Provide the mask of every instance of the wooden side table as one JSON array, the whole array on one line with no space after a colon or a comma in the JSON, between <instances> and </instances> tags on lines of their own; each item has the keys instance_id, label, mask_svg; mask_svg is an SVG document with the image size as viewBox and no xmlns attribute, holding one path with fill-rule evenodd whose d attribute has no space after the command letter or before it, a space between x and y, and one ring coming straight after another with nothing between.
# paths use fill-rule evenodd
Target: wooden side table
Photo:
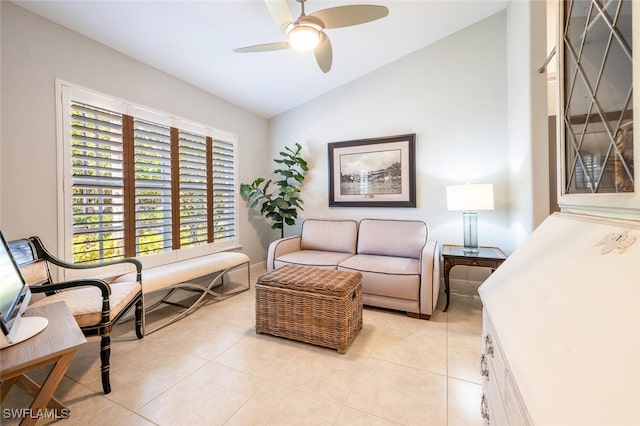
<instances>
[{"instance_id":1,"label":"wooden side table","mask_svg":"<svg viewBox=\"0 0 640 426\"><path fill-rule=\"evenodd\" d=\"M40 316L48 319L48 325L42 332L20 343L0 350L0 401L4 400L15 383L34 398L29 409L20 410L20 414L24 417L19 425L33 425L44 416L54 414L62 418L69 417L69 410L56 399L53 395L69 366L78 349L88 342L64 302L57 302L48 305L27 309L24 316ZM25 373L53 364L53 368L41 386L28 377Z\"/></svg>"},{"instance_id":2,"label":"wooden side table","mask_svg":"<svg viewBox=\"0 0 640 426\"><path fill-rule=\"evenodd\" d=\"M443 311L446 312L449 306L450 298L450 286L449 275L454 266L462 265L467 266L475 266L491 268L492 272L496 269L506 260L506 256L499 248L493 247L479 247L478 254L470 254L465 252L462 246L444 244L442 248L443 261L444 265L444 275L446 299L446 303Z\"/></svg>"}]
</instances>

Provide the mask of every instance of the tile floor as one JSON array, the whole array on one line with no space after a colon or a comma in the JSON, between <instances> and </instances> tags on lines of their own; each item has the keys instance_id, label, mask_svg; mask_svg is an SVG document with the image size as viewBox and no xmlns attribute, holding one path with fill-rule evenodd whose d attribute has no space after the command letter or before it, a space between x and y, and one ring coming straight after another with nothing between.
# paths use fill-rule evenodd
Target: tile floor
<instances>
[{"instance_id":1,"label":"tile floor","mask_svg":"<svg viewBox=\"0 0 640 426\"><path fill-rule=\"evenodd\" d=\"M266 335L256 335L254 328L254 294L252 290L221 302L209 303L181 321L138 340L133 338L133 323L129 321L117 326L112 344L111 373L112 393L105 395L101 392L97 340L93 339L78 354L55 395L70 408L70 419L59 421L64 425L425 425L467 425L482 424L479 412L481 393L479 363L482 321L480 299L453 295L449 311L443 313L444 295L440 297L439 308L428 322L409 318L401 313L365 307L363 328L345 355L339 355L336 351ZM18 424L17 420L8 418L6 409L27 407L29 400L21 390L14 387L3 404L1 424L8 425ZM33 378L38 381L47 373L40 370ZM51 420L42 420L37 424L50 424Z\"/></svg>"}]
</instances>

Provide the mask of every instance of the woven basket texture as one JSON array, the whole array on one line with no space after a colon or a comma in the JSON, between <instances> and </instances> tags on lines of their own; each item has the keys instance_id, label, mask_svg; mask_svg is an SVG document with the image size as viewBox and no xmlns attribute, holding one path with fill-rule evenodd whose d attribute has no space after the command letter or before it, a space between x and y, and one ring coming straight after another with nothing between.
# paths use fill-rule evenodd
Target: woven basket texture
<instances>
[{"instance_id":1,"label":"woven basket texture","mask_svg":"<svg viewBox=\"0 0 640 426\"><path fill-rule=\"evenodd\" d=\"M256 332L269 334L335 349L344 354L362 327L362 289L360 273L295 266L286 266L259 277L256 283Z\"/></svg>"}]
</instances>

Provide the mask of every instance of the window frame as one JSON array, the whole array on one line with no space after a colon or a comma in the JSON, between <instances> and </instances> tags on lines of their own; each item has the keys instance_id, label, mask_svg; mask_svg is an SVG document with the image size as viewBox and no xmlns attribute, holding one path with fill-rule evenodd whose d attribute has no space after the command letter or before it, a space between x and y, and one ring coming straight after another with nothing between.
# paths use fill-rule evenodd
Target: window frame
<instances>
[{"instance_id":1,"label":"window frame","mask_svg":"<svg viewBox=\"0 0 640 426\"><path fill-rule=\"evenodd\" d=\"M58 254L65 261L72 262L73 218L72 193L72 159L70 99L80 102L109 109L115 112L190 132L194 132L211 139L223 142L232 146L234 155L233 170L234 188L238 181L238 161L237 136L233 133L179 117L172 114L159 111L73 84L56 78L56 91L57 159L56 163L57 175L57 187L62 189L58 194ZM136 256L147 268L227 250L232 250L240 247L238 211L239 203L238 191L233 190L234 211L233 216L235 232L233 236L225 240L202 244L194 247L175 249L164 253L141 256ZM110 277L128 271L127 266L106 267L99 277ZM61 279L71 279L80 278L87 275L81 270L64 270Z\"/></svg>"}]
</instances>

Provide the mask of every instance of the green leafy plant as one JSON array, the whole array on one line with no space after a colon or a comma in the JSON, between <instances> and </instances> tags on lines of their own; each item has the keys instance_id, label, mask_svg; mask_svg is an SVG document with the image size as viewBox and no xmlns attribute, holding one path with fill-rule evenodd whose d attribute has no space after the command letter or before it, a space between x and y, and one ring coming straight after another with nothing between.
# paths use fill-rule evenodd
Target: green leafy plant
<instances>
[{"instance_id":1,"label":"green leafy plant","mask_svg":"<svg viewBox=\"0 0 640 426\"><path fill-rule=\"evenodd\" d=\"M241 195L250 203L251 209L260 206L260 213L273 222L271 228L281 230L281 237L284 237L284 224L291 226L295 224L295 220L298 215L298 210L303 210L303 200L299 197L301 187L305 178L304 174L308 171L307 162L301 157L300 153L302 146L296 142L295 149L285 146L284 150L279 153L280 157L273 160L277 164L282 165L273 172L281 178L275 181L259 177L250 184L241 183L240 188ZM272 182L275 188L271 189Z\"/></svg>"}]
</instances>

